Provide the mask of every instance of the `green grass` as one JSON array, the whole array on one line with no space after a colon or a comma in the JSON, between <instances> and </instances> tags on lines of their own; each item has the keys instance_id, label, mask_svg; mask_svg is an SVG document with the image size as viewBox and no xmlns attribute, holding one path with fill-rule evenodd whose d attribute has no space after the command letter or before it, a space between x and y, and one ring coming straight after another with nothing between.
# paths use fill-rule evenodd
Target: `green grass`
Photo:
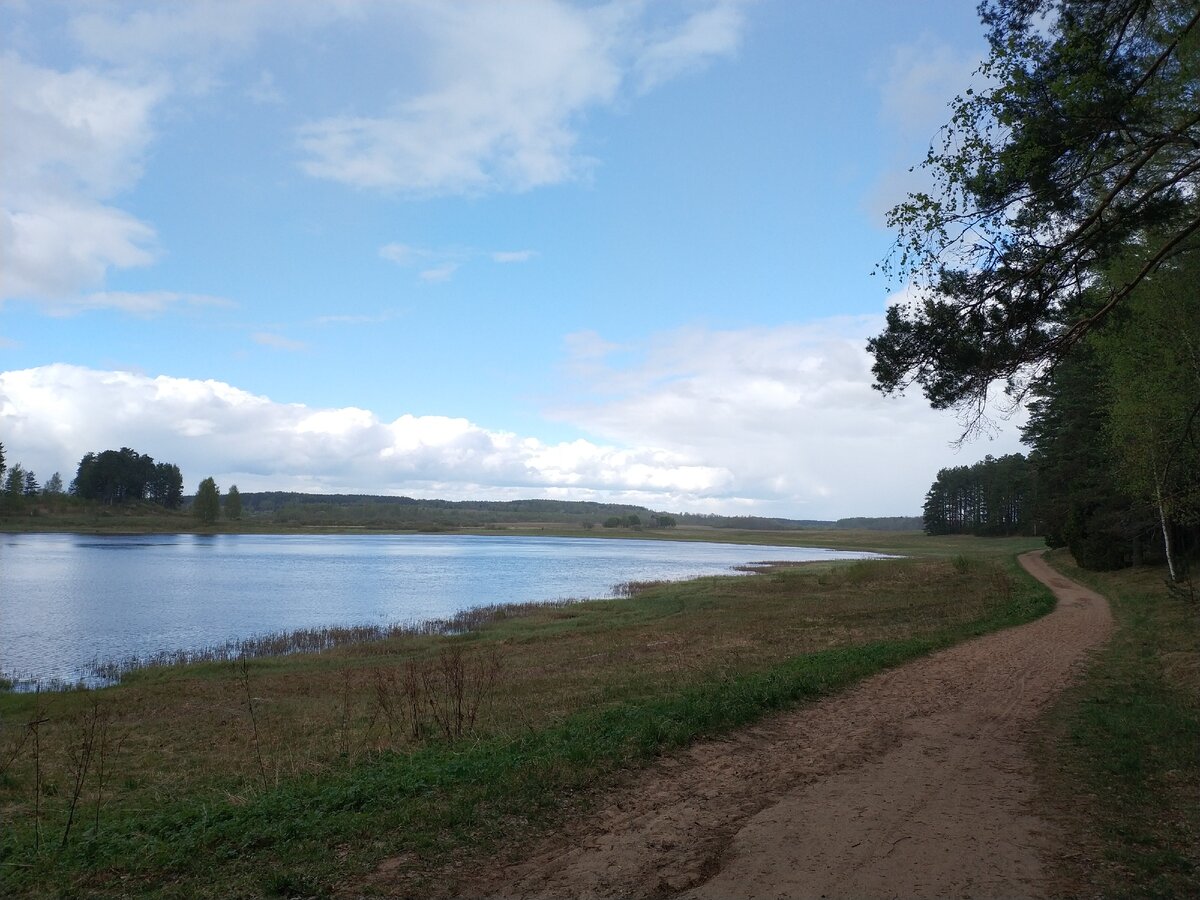
<instances>
[{"instance_id":1,"label":"green grass","mask_svg":"<svg viewBox=\"0 0 1200 900\"><path fill-rule=\"evenodd\" d=\"M630 599L522 611L460 638L406 637L309 656L254 660L241 680L235 666L220 664L143 671L118 688L40 698L0 694L0 766L39 702L44 719L41 819L47 842L33 852L33 769L27 744L0 778L0 885L10 892L235 896L280 893L320 894L391 855L405 860L399 872L419 895L424 878L444 886L453 863L476 859L548 826L614 775L703 736L718 734L960 639L1034 618L1050 609L1049 596L1006 557L1009 544L977 541L954 544L959 560L905 560L780 569L748 578L711 578L651 588ZM446 645L500 653L504 663L501 685L470 736L458 741L414 740L382 730L371 687L410 661L433 660ZM65 850L58 846L72 785L72 760L93 699L103 704L122 749L111 757L112 772L96 831L94 778L81 795L86 814ZM247 715L246 696L256 697L256 720Z\"/></svg>"},{"instance_id":2,"label":"green grass","mask_svg":"<svg viewBox=\"0 0 1200 900\"><path fill-rule=\"evenodd\" d=\"M1075 854L1058 861L1060 879L1083 895L1155 897L1200 897L1200 609L1167 594L1160 569L1137 569L1114 573L1094 573L1077 569L1067 553L1057 550L1050 559L1058 569L1109 597L1117 629L1111 642L1093 659L1084 678L1061 698L1046 718L1042 746L1042 767L1048 796L1069 831Z\"/></svg>"}]
</instances>

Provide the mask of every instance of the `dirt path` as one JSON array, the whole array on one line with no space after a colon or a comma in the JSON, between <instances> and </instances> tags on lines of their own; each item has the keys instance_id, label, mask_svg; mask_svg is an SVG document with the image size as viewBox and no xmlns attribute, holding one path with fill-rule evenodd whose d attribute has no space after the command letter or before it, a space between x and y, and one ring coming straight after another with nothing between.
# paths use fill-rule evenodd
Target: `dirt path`
<instances>
[{"instance_id":1,"label":"dirt path","mask_svg":"<svg viewBox=\"0 0 1200 900\"><path fill-rule=\"evenodd\" d=\"M514 898L686 897L690 898L785 897L1038 896L1044 894L1041 858L1057 837L1029 806L1035 792L1025 743L1039 711L1065 686L1088 652L1110 634L1111 620L1105 599L1051 570L1037 553L1021 556L1021 565L1052 588L1060 602L1053 613L1033 623L971 641L869 679L848 692L774 718L725 740L703 742L632 776L592 816L546 842L528 860L459 887L462 895Z\"/></svg>"}]
</instances>

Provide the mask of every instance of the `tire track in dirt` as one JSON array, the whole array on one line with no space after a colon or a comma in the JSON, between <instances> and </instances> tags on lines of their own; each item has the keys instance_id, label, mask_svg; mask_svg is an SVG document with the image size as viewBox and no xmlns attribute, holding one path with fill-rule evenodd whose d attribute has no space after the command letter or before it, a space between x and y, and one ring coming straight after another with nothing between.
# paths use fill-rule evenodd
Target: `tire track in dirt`
<instances>
[{"instance_id":1,"label":"tire track in dirt","mask_svg":"<svg viewBox=\"0 0 1200 900\"><path fill-rule=\"evenodd\" d=\"M1041 860L1056 844L1058 833L1030 806L1036 793L1026 744L1038 715L1067 684L1088 653L1108 637L1112 626L1107 601L1049 568L1038 552L1022 555L1020 564L1056 593L1057 609L1035 622L979 638L872 677L844 693L770 719L725 739L703 742L630 776L586 819L569 825L521 862L458 885L459 895L505 898L561 898L660 897L717 898L971 896L1033 897L1045 894Z\"/></svg>"}]
</instances>

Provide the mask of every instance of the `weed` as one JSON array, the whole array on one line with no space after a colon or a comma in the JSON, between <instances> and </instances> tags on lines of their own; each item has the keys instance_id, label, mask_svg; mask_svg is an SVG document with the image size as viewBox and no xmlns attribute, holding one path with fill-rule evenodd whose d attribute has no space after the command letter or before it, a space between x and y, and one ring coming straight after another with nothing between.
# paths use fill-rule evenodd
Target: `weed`
<instances>
[{"instance_id":1,"label":"weed","mask_svg":"<svg viewBox=\"0 0 1200 900\"><path fill-rule=\"evenodd\" d=\"M252 739L261 785L264 789L267 785L267 777L260 736L254 698L250 689L249 668L247 659L244 655L240 660L239 671L240 681L243 691L247 711L252 731Z\"/></svg>"}]
</instances>

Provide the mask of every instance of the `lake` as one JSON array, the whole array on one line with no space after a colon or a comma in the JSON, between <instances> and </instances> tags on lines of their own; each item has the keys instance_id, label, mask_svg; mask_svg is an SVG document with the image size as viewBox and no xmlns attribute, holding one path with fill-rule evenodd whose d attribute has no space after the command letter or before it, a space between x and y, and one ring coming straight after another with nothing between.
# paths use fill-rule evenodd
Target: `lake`
<instances>
[{"instance_id":1,"label":"lake","mask_svg":"<svg viewBox=\"0 0 1200 900\"><path fill-rule=\"evenodd\" d=\"M732 567L763 560L819 560L865 558L873 554L790 547L650 540L476 535L143 535L1 534L0 539L0 672L37 683L91 681L95 663L212 646L271 632L328 626L410 624L448 616L467 608L497 603L612 597L616 584L634 580L679 579L732 572Z\"/></svg>"}]
</instances>

